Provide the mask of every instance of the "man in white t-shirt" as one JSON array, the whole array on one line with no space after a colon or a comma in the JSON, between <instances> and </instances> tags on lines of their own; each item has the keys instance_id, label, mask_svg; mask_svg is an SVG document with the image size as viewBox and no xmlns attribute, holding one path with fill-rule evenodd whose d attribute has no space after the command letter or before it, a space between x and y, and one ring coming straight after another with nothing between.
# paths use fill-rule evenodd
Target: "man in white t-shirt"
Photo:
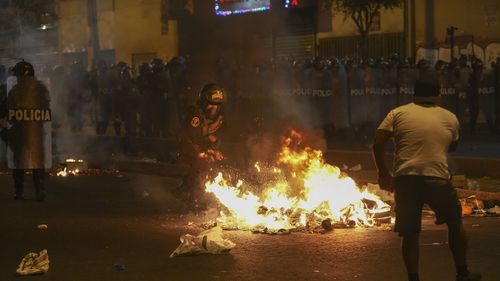
<instances>
[{"instance_id":1,"label":"man in white t-shirt","mask_svg":"<svg viewBox=\"0 0 500 281\"><path fill-rule=\"evenodd\" d=\"M374 156L378 171L380 185L384 190L395 191L396 213L395 231L403 237L402 250L409 281L418 281L419 247L419 234L421 230L421 216L423 204L428 204L436 214L436 224L447 224L449 244L457 270L457 281L466 281L481 280L481 275L469 272L466 263L466 237L462 223L461 206L456 192L452 186L447 161L447 153L455 150L459 136L459 122L454 114L438 106L439 98L439 87L436 75L428 73L419 78L415 87L414 102L394 109L385 118L376 131L373 148ZM392 137L395 144L395 151L393 173L390 173L384 162L385 145Z\"/></svg>"}]
</instances>

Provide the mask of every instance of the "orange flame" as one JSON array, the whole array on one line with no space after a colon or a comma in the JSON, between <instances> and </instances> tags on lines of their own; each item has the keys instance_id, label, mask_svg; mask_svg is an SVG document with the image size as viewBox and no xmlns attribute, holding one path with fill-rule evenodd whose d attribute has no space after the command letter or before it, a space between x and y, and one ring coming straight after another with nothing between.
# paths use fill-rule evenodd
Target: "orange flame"
<instances>
[{"instance_id":1,"label":"orange flame","mask_svg":"<svg viewBox=\"0 0 500 281\"><path fill-rule=\"evenodd\" d=\"M244 229L263 228L276 230L306 227L313 228L328 218L332 223L355 226L373 226L375 222L375 214L389 211L390 207L375 195L358 187L352 178L341 172L339 168L324 162L322 152L308 147L291 149L301 143L301 135L293 130L291 136L285 139L277 162L280 168L274 166L268 169L255 162L254 166L259 173L266 173L280 175L265 183L261 192L253 192L254 188L240 179L234 186L229 183L221 172L214 178L205 183L206 192L213 194L223 207L218 219L221 224L227 227Z\"/></svg>"}]
</instances>

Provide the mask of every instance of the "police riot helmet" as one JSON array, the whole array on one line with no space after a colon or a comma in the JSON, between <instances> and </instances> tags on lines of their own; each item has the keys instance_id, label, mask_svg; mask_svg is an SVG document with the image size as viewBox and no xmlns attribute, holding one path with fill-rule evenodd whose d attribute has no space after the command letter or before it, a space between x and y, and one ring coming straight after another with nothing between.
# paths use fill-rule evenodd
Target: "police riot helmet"
<instances>
[{"instance_id":1,"label":"police riot helmet","mask_svg":"<svg viewBox=\"0 0 500 281\"><path fill-rule=\"evenodd\" d=\"M404 58L401 62L400 60L399 66L400 68L404 68L405 69L410 68L410 62L408 58Z\"/></svg>"},{"instance_id":2,"label":"police riot helmet","mask_svg":"<svg viewBox=\"0 0 500 281\"><path fill-rule=\"evenodd\" d=\"M128 67L128 64L126 62L122 61L121 61L119 62L118 62L116 66L117 66L117 67L121 72L124 68Z\"/></svg>"},{"instance_id":3,"label":"police riot helmet","mask_svg":"<svg viewBox=\"0 0 500 281\"><path fill-rule=\"evenodd\" d=\"M29 76L34 77L35 73L33 65L23 60L22 61L17 63L14 67L14 75L17 76Z\"/></svg>"},{"instance_id":4,"label":"police riot helmet","mask_svg":"<svg viewBox=\"0 0 500 281\"><path fill-rule=\"evenodd\" d=\"M442 70L446 69L447 67L446 62L442 60L438 60L435 65L435 70L439 71Z\"/></svg>"},{"instance_id":5,"label":"police riot helmet","mask_svg":"<svg viewBox=\"0 0 500 281\"><path fill-rule=\"evenodd\" d=\"M156 58L152 60L149 65L151 69L152 72L160 72L164 70L165 68L165 66L162 60L157 58Z\"/></svg>"},{"instance_id":6,"label":"police riot helmet","mask_svg":"<svg viewBox=\"0 0 500 281\"><path fill-rule=\"evenodd\" d=\"M400 59L399 54L397 53L392 53L389 58L389 59L391 62L391 63L395 64L399 63Z\"/></svg>"},{"instance_id":7,"label":"police riot helmet","mask_svg":"<svg viewBox=\"0 0 500 281\"><path fill-rule=\"evenodd\" d=\"M199 102L203 107L209 104L219 105L223 103L224 102L226 98L226 94L224 90L216 84L214 83L209 83L202 87L199 94Z\"/></svg>"},{"instance_id":8,"label":"police riot helmet","mask_svg":"<svg viewBox=\"0 0 500 281\"><path fill-rule=\"evenodd\" d=\"M325 61L324 59L320 57L315 57L313 61L313 65L314 69L319 70L324 70L326 66Z\"/></svg>"},{"instance_id":9,"label":"police riot helmet","mask_svg":"<svg viewBox=\"0 0 500 281\"><path fill-rule=\"evenodd\" d=\"M363 66L368 67L374 67L375 65L375 60L373 58L369 58L367 59L363 62Z\"/></svg>"},{"instance_id":10,"label":"police riot helmet","mask_svg":"<svg viewBox=\"0 0 500 281\"><path fill-rule=\"evenodd\" d=\"M466 67L467 65L468 59L466 55L464 54L462 54L459 59L459 66L462 67Z\"/></svg>"},{"instance_id":11,"label":"police riot helmet","mask_svg":"<svg viewBox=\"0 0 500 281\"><path fill-rule=\"evenodd\" d=\"M483 60L477 59L473 62L473 67L475 70L479 70L483 69L484 65L482 61Z\"/></svg>"}]
</instances>

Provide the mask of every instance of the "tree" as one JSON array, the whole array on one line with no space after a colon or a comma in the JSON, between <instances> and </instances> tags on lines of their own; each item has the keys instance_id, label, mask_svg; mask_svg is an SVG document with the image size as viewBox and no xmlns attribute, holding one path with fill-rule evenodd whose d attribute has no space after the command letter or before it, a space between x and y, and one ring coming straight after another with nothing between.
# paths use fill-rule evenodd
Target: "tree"
<instances>
[{"instance_id":1,"label":"tree","mask_svg":"<svg viewBox=\"0 0 500 281\"><path fill-rule=\"evenodd\" d=\"M382 8L390 10L400 6L402 4L402 0L321 0L322 8L336 11L344 14L345 18L350 18L355 24L361 38L360 43L360 52L363 56L367 56L367 43L369 32L373 22L374 17L377 16Z\"/></svg>"}]
</instances>

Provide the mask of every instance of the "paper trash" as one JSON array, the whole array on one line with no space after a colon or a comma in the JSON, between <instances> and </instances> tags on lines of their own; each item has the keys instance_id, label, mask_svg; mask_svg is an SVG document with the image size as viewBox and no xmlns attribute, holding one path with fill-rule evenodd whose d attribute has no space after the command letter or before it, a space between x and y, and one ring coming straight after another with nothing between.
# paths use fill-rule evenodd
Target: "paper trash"
<instances>
[{"instance_id":1,"label":"paper trash","mask_svg":"<svg viewBox=\"0 0 500 281\"><path fill-rule=\"evenodd\" d=\"M48 254L46 248L39 253L28 253L22 260L16 272L19 275L30 275L41 274L46 273L49 269L49 261Z\"/></svg>"},{"instance_id":2,"label":"paper trash","mask_svg":"<svg viewBox=\"0 0 500 281\"><path fill-rule=\"evenodd\" d=\"M195 236L188 234L182 235L180 238L181 244L177 248L170 256L170 258L181 256L193 255L210 254L227 254L230 250L234 248L236 244L229 240L222 237L222 230L220 227L216 227L202 232L197 236Z\"/></svg>"}]
</instances>

